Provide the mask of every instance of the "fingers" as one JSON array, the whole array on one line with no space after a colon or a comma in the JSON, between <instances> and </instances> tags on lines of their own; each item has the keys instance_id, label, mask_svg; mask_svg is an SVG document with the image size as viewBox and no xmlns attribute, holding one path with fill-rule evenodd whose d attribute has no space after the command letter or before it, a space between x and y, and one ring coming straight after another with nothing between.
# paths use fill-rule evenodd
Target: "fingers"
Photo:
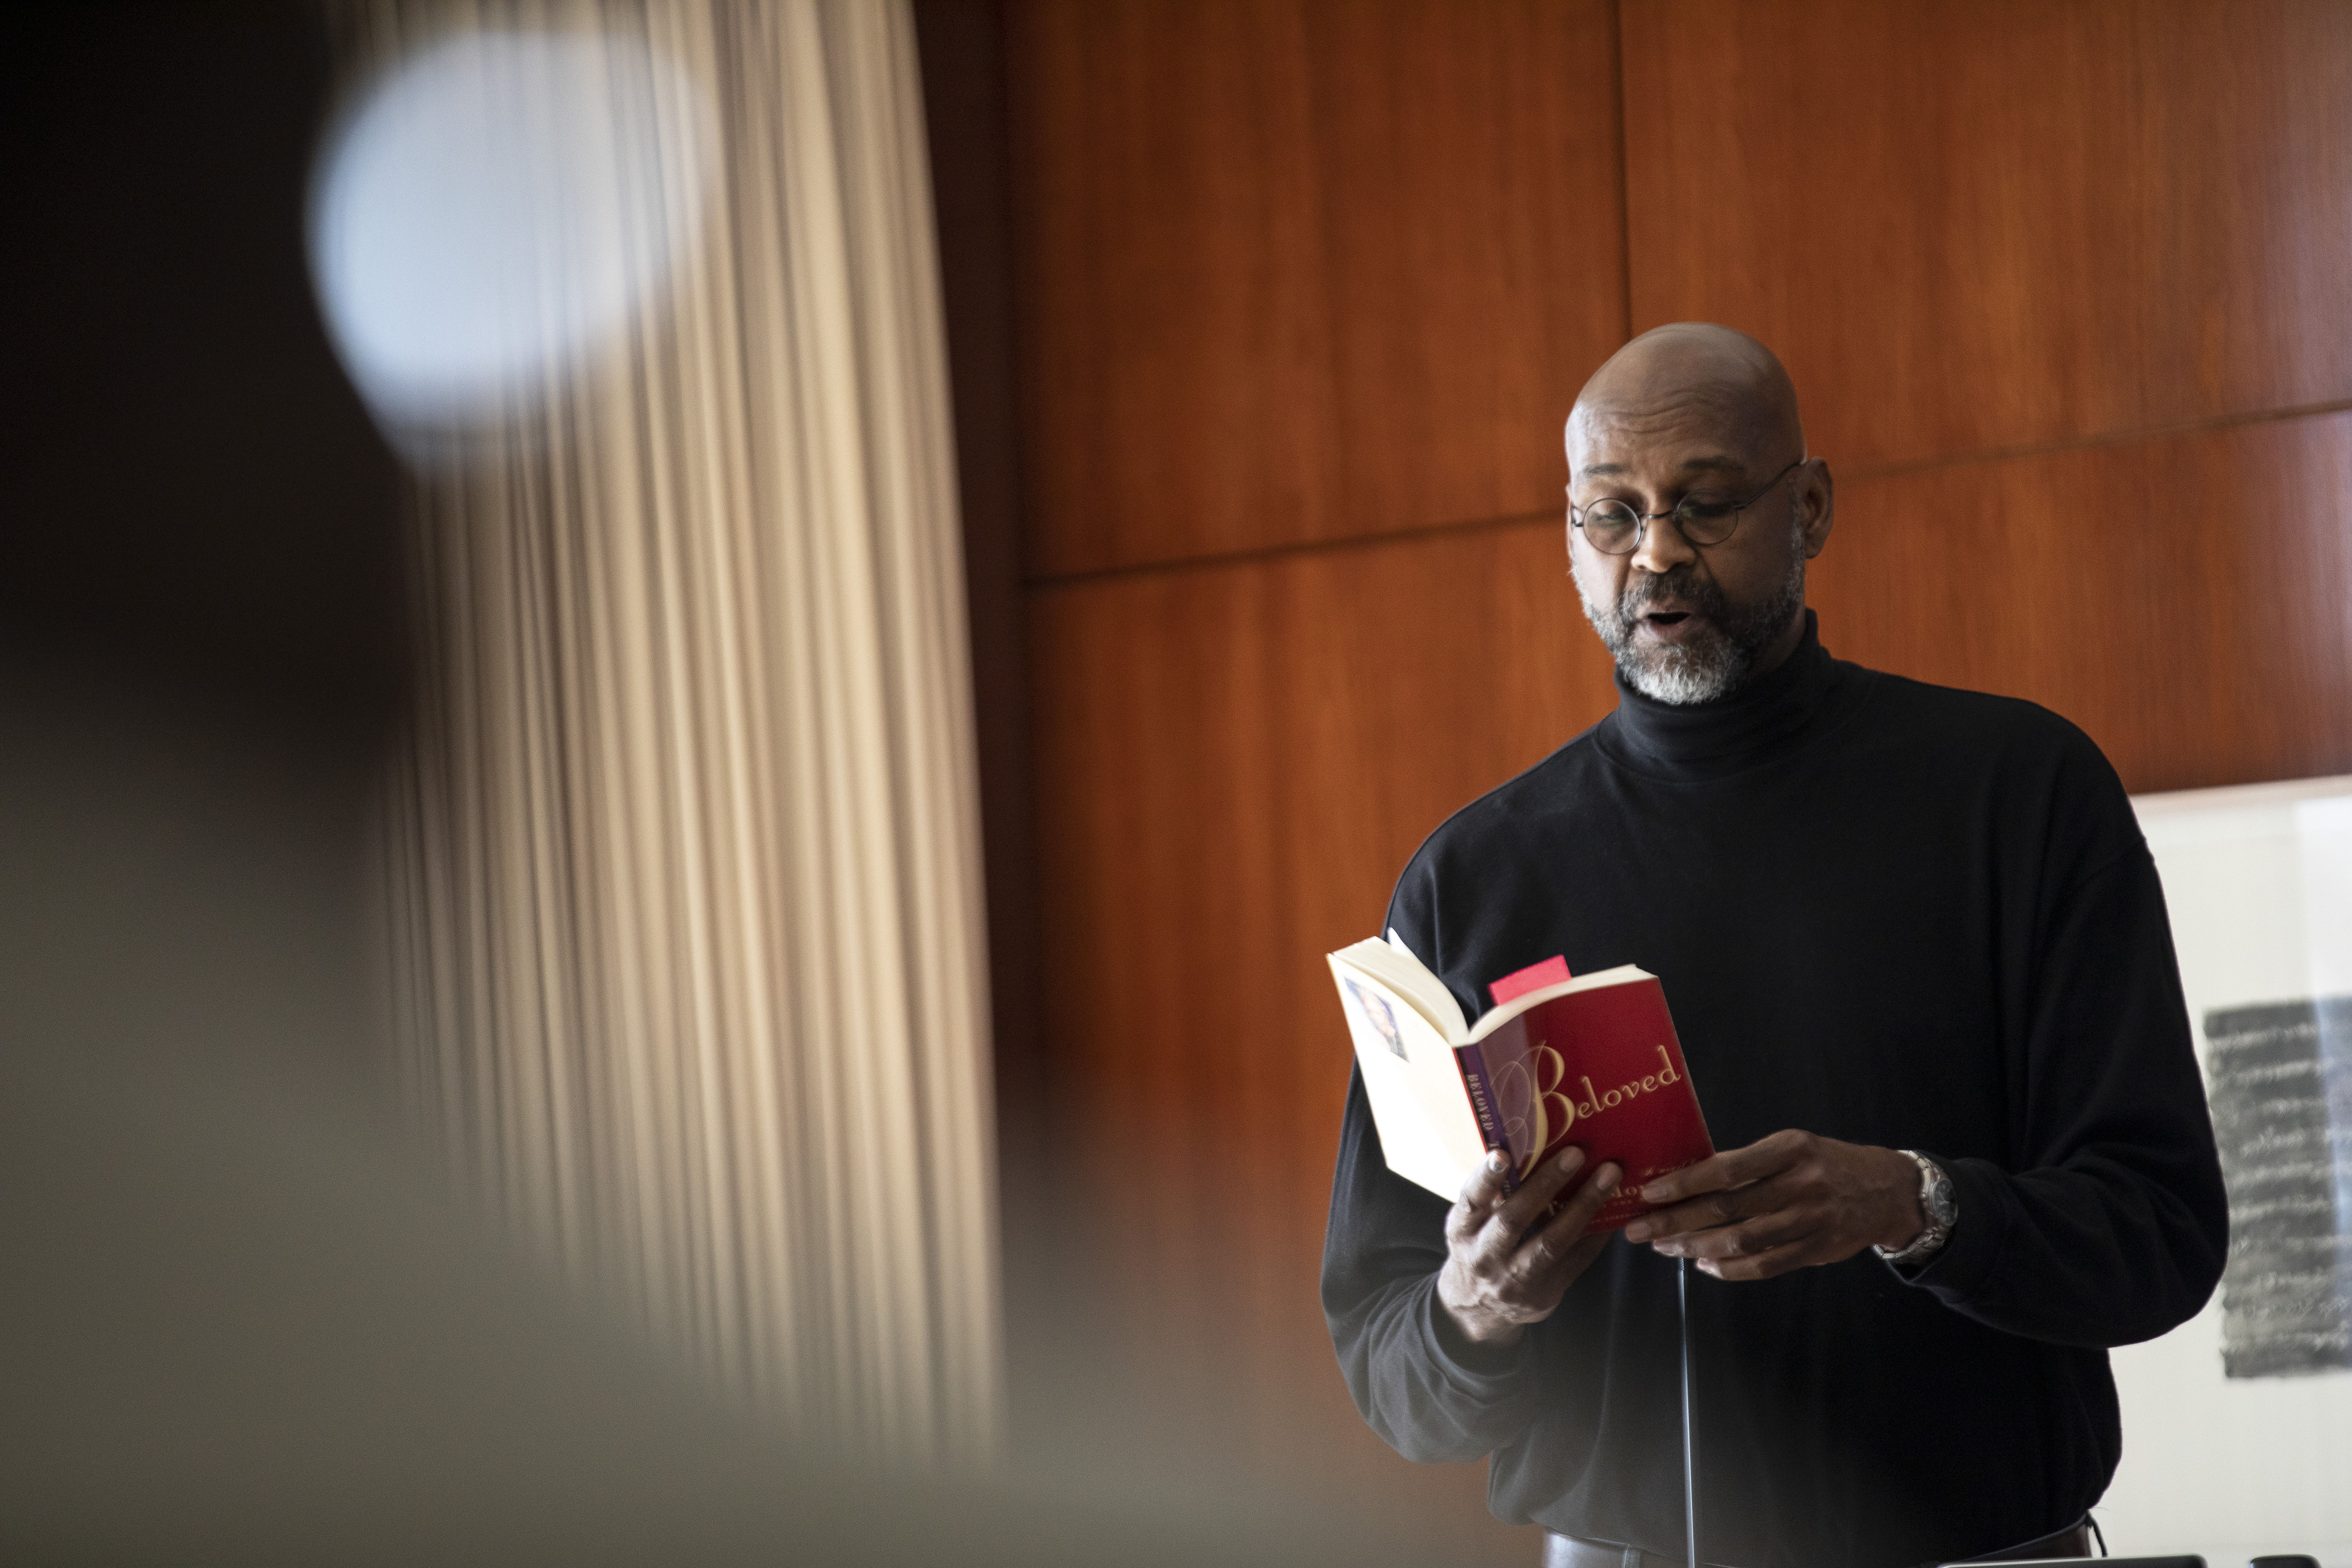
<instances>
[{"instance_id":1,"label":"fingers","mask_svg":"<svg viewBox=\"0 0 2352 1568\"><path fill-rule=\"evenodd\" d=\"M1510 1197L1494 1210L1479 1232L1475 1252L1478 1263L1490 1269L1505 1269L1513 1266L1528 1231L1584 1168L1585 1153L1580 1148L1570 1147L1541 1166Z\"/></svg>"},{"instance_id":2,"label":"fingers","mask_svg":"<svg viewBox=\"0 0 2352 1568\"><path fill-rule=\"evenodd\" d=\"M1651 1181L1638 1190L1643 1202L1672 1205L1699 1194L1727 1189L1734 1184L1727 1173L1727 1154L1719 1153Z\"/></svg>"},{"instance_id":3,"label":"fingers","mask_svg":"<svg viewBox=\"0 0 2352 1568\"><path fill-rule=\"evenodd\" d=\"M1818 1206L1810 1205L1786 1208L1773 1208L1744 1222L1654 1239L1651 1245L1660 1255L1716 1261L1758 1255L1811 1239L1829 1228L1832 1216Z\"/></svg>"},{"instance_id":4,"label":"fingers","mask_svg":"<svg viewBox=\"0 0 2352 1568\"><path fill-rule=\"evenodd\" d=\"M1784 1130L1740 1149L1725 1152L1644 1184L1640 1193L1644 1201L1667 1205L1630 1223L1626 1228L1627 1240L1638 1243L1666 1236L1727 1224L1771 1206L1759 1201L1772 1179L1804 1159L1816 1140L1800 1130Z\"/></svg>"},{"instance_id":5,"label":"fingers","mask_svg":"<svg viewBox=\"0 0 2352 1568\"><path fill-rule=\"evenodd\" d=\"M1556 1233L1547 1225L1544 1232L1526 1244L1524 1262L1518 1266L1523 1285L1529 1293L1556 1298L1587 1268L1612 1239L1612 1232L1604 1231L1579 1236L1564 1228Z\"/></svg>"},{"instance_id":6,"label":"fingers","mask_svg":"<svg viewBox=\"0 0 2352 1568\"><path fill-rule=\"evenodd\" d=\"M1732 1189L1705 1193L1685 1202L1642 1216L1627 1226L1628 1240L1660 1242L1665 1238L1691 1235L1792 1207L1801 1197L1785 1173Z\"/></svg>"},{"instance_id":7,"label":"fingers","mask_svg":"<svg viewBox=\"0 0 2352 1568\"><path fill-rule=\"evenodd\" d=\"M1570 1283L1585 1270L1610 1239L1608 1232L1586 1235L1593 1218L1617 1189L1622 1173L1616 1164L1604 1162L1561 1208L1517 1247L1506 1266L1520 1290L1531 1298L1556 1301Z\"/></svg>"},{"instance_id":8,"label":"fingers","mask_svg":"<svg viewBox=\"0 0 2352 1568\"><path fill-rule=\"evenodd\" d=\"M1750 1255L1727 1258L1699 1258L1694 1266L1711 1277L1727 1282L1745 1282L1772 1278L1802 1268L1836 1260L1833 1257L1820 1254L1812 1237Z\"/></svg>"},{"instance_id":9,"label":"fingers","mask_svg":"<svg viewBox=\"0 0 2352 1568\"><path fill-rule=\"evenodd\" d=\"M1769 1177L1801 1157L1812 1136L1799 1130L1782 1130L1743 1148L1719 1152L1708 1158L1652 1180L1640 1190L1644 1202L1670 1205L1702 1194L1727 1189Z\"/></svg>"},{"instance_id":10,"label":"fingers","mask_svg":"<svg viewBox=\"0 0 2352 1568\"><path fill-rule=\"evenodd\" d=\"M1733 1223L1744 1216L1742 1202L1748 1189L1734 1192L1712 1192L1676 1205L1637 1217L1626 1226L1627 1239L1633 1242L1658 1242L1669 1237Z\"/></svg>"},{"instance_id":11,"label":"fingers","mask_svg":"<svg viewBox=\"0 0 2352 1568\"><path fill-rule=\"evenodd\" d=\"M1595 1237L1586 1236L1587 1228L1618 1188L1622 1171L1613 1163L1603 1163L1568 1203L1521 1246L1517 1261L1529 1273L1537 1272L1584 1253L1578 1268L1607 1241L1606 1233Z\"/></svg>"},{"instance_id":12,"label":"fingers","mask_svg":"<svg viewBox=\"0 0 2352 1568\"><path fill-rule=\"evenodd\" d=\"M1587 1268L1609 1240L1608 1233L1584 1234L1617 1186L1622 1173L1614 1163L1601 1164L1552 1217L1527 1234L1569 1184L1586 1173L1583 1151L1571 1149L1542 1165L1515 1194L1483 1210L1495 1195L1490 1184L1473 1177L1448 1216L1448 1255L1438 1279L1438 1298L1454 1321L1471 1339L1501 1341L1552 1313L1570 1282Z\"/></svg>"},{"instance_id":13,"label":"fingers","mask_svg":"<svg viewBox=\"0 0 2352 1568\"><path fill-rule=\"evenodd\" d=\"M1663 1256L1694 1258L1706 1272L1727 1280L1768 1279L1792 1268L1838 1263L1900 1225L1888 1217L1884 1171L1892 1162L1876 1159L1879 1150L1788 1131L1723 1157L1717 1170L1694 1185L1720 1180L1725 1172L1765 1170L1768 1173L1742 1184L1702 1190L1629 1225L1629 1240L1645 1241ZM1668 1185L1662 1181L1644 1188L1644 1194Z\"/></svg>"},{"instance_id":14,"label":"fingers","mask_svg":"<svg viewBox=\"0 0 2352 1568\"><path fill-rule=\"evenodd\" d=\"M1507 1167L1507 1157L1499 1151L1491 1151L1465 1182L1445 1221L1445 1234L1449 1244L1466 1240L1479 1229L1504 1198L1504 1174Z\"/></svg>"},{"instance_id":15,"label":"fingers","mask_svg":"<svg viewBox=\"0 0 2352 1568\"><path fill-rule=\"evenodd\" d=\"M1492 1226L1506 1239L1506 1251L1516 1247L1519 1240L1584 1170L1587 1157L1582 1148L1571 1146L1541 1165L1496 1212Z\"/></svg>"}]
</instances>

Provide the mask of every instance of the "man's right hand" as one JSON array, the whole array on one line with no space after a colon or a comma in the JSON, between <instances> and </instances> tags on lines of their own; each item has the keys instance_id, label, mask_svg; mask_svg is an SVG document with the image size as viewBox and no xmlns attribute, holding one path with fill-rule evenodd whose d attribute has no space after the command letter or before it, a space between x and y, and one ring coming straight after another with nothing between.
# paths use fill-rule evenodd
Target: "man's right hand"
<instances>
[{"instance_id":1,"label":"man's right hand","mask_svg":"<svg viewBox=\"0 0 2352 1568\"><path fill-rule=\"evenodd\" d=\"M1621 1172L1613 1162L1601 1164L1558 1215L1530 1235L1528 1228L1583 1169L1584 1152L1571 1146L1529 1178L1516 1193L1505 1197L1503 1156L1493 1152L1465 1184L1444 1223L1449 1253L1438 1279L1438 1300L1462 1337L1474 1345L1500 1349L1517 1342L1529 1325L1556 1310L1569 1285L1591 1263L1611 1238L1607 1231L1586 1236L1585 1229L1617 1187Z\"/></svg>"}]
</instances>

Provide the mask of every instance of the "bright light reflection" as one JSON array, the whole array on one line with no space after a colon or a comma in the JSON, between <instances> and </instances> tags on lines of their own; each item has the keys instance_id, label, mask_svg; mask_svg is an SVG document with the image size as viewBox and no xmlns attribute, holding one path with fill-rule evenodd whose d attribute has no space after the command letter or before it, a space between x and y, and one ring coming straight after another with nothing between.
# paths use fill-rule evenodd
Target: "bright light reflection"
<instances>
[{"instance_id":1,"label":"bright light reflection","mask_svg":"<svg viewBox=\"0 0 2352 1568\"><path fill-rule=\"evenodd\" d=\"M310 244L314 279L346 370L394 437L452 434L528 402L549 380L614 332L667 278L698 236L715 132L706 97L678 63L634 39L591 33L479 32L447 38L393 65L368 86L323 149L312 187Z\"/></svg>"}]
</instances>

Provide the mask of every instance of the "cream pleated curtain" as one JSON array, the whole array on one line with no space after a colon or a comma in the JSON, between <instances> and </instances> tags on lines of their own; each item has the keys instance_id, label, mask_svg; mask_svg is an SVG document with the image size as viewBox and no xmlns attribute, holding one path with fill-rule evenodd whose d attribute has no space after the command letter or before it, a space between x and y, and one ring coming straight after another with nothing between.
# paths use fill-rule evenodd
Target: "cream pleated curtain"
<instances>
[{"instance_id":1,"label":"cream pleated curtain","mask_svg":"<svg viewBox=\"0 0 2352 1568\"><path fill-rule=\"evenodd\" d=\"M425 676L412 739L388 795L384 859L392 1019L407 1081L473 1183L579 1275L617 1293L662 1343L791 1425L880 1458L959 1464L987 1456L999 1423L1001 1366L977 789L942 331L913 28L904 0L646 0L471 5L367 0L339 15L362 67L465 28L619 33L680 64L703 90L703 110L654 106L678 160L654 159L666 189L705 192L678 265L614 342L570 365L416 481Z\"/></svg>"}]
</instances>

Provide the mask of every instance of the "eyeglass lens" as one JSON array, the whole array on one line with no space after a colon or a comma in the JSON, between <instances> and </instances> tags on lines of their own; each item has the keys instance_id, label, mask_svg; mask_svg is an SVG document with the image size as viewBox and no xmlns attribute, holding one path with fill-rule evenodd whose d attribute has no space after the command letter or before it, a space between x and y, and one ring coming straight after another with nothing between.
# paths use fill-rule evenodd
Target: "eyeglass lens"
<instances>
[{"instance_id":1,"label":"eyeglass lens","mask_svg":"<svg viewBox=\"0 0 2352 1568\"><path fill-rule=\"evenodd\" d=\"M1671 514L1677 531L1692 544L1713 545L1727 540L1737 526L1738 504L1729 499L1691 494L1682 499ZM1643 520L1628 503L1613 500L1601 501L1582 510L1581 527L1592 547L1607 553L1623 553L1635 547Z\"/></svg>"}]
</instances>

